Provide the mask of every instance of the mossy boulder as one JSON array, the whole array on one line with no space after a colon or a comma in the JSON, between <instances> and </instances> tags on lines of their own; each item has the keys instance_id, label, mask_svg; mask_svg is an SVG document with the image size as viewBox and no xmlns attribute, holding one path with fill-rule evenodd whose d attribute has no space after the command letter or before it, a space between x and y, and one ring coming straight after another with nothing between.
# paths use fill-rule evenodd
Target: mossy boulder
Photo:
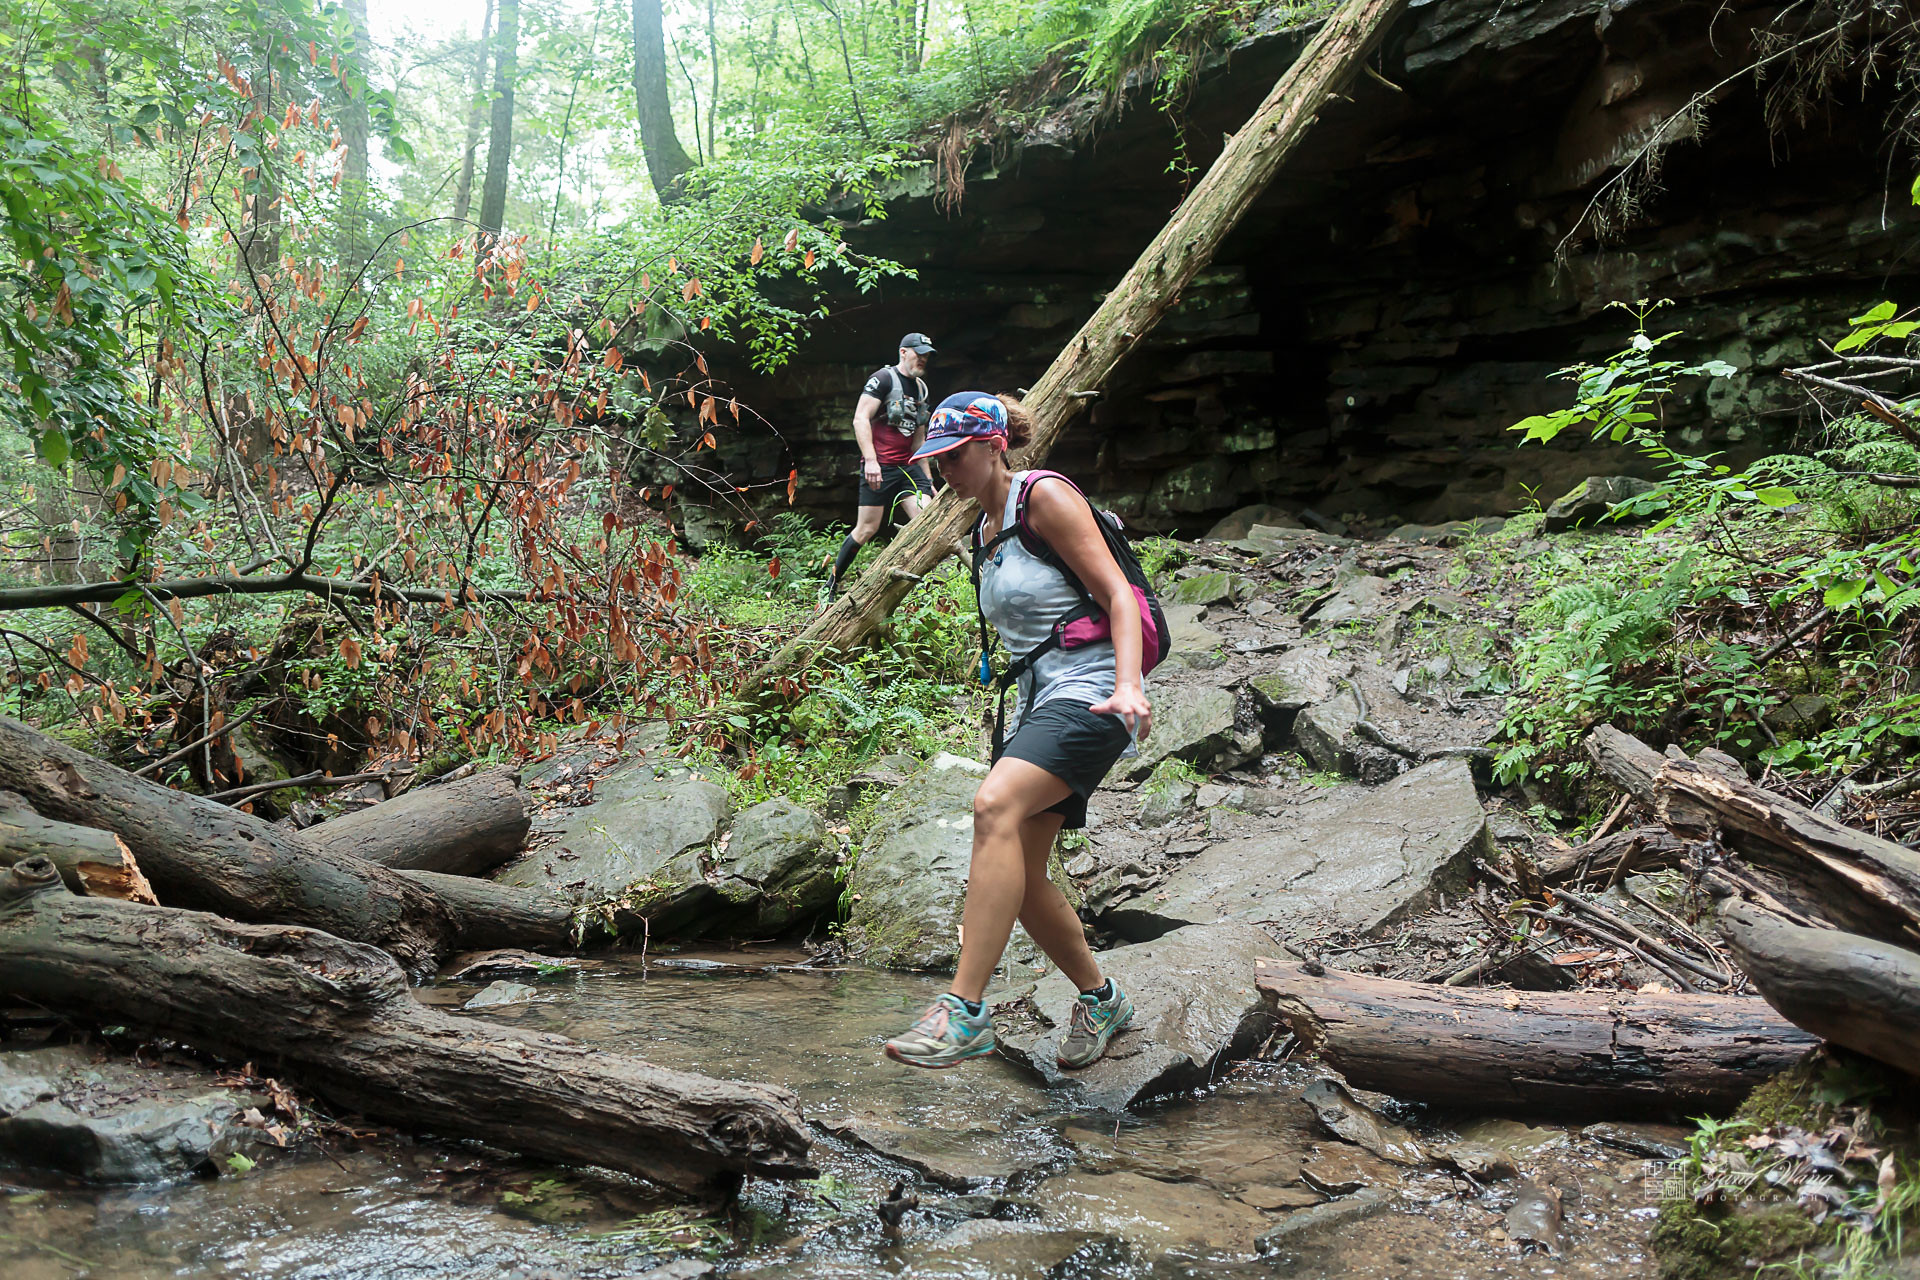
<instances>
[{"instance_id":1,"label":"mossy boulder","mask_svg":"<svg viewBox=\"0 0 1920 1280\"><path fill-rule=\"evenodd\" d=\"M1752 1275L1765 1263L1785 1260L1822 1242L1823 1232L1804 1212L1790 1205L1702 1209L1684 1197L1673 1197L1662 1203L1652 1236L1661 1280L1731 1280Z\"/></svg>"},{"instance_id":2,"label":"mossy boulder","mask_svg":"<svg viewBox=\"0 0 1920 1280\"><path fill-rule=\"evenodd\" d=\"M1236 747L1236 699L1233 690L1195 686L1177 687L1164 694L1154 692L1154 718L1147 741L1141 742L1138 756L1119 762L1115 770L1125 778L1138 779L1147 777L1162 760L1177 759L1208 770L1223 756L1243 760L1247 754ZM1251 747L1257 753L1259 745L1256 740Z\"/></svg>"},{"instance_id":3,"label":"mossy boulder","mask_svg":"<svg viewBox=\"0 0 1920 1280\"><path fill-rule=\"evenodd\" d=\"M1202 606L1233 603L1245 598L1250 589L1246 580L1222 571L1215 570L1201 573L1179 581L1171 593L1171 599L1176 603Z\"/></svg>"},{"instance_id":4,"label":"mossy boulder","mask_svg":"<svg viewBox=\"0 0 1920 1280\"><path fill-rule=\"evenodd\" d=\"M708 929L763 937L792 929L832 908L838 893L836 851L828 841L825 824L818 814L784 799L770 799L737 815L721 847L714 852L708 877L727 909L713 914Z\"/></svg>"},{"instance_id":5,"label":"mossy boulder","mask_svg":"<svg viewBox=\"0 0 1920 1280\"><path fill-rule=\"evenodd\" d=\"M578 903L597 903L624 896L646 904L704 879L698 852L716 840L732 808L724 788L679 764L655 765L639 759L619 768L596 787L596 803L573 811L553 842L517 860L495 878L505 884L550 890Z\"/></svg>"},{"instance_id":6,"label":"mossy boulder","mask_svg":"<svg viewBox=\"0 0 1920 1280\"><path fill-rule=\"evenodd\" d=\"M929 767L881 801L856 853L847 882L849 953L863 962L881 967L951 971L958 962L958 929L972 852L973 799L985 770L972 762L949 761L944 768Z\"/></svg>"}]
</instances>

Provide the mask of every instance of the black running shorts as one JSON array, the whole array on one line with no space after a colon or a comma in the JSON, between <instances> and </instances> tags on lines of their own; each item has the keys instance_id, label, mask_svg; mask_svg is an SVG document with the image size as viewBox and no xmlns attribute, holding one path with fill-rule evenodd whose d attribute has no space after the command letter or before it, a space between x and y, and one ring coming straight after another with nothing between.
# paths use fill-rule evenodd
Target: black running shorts
<instances>
[{"instance_id":1,"label":"black running shorts","mask_svg":"<svg viewBox=\"0 0 1920 1280\"><path fill-rule=\"evenodd\" d=\"M1063 829L1082 829L1086 824L1088 799L1128 746L1131 738L1120 716L1093 713L1086 705L1064 698L1041 705L1022 720L1000 755L1026 761L1048 772L1071 788L1071 795L1045 811L1063 815Z\"/></svg>"},{"instance_id":2,"label":"black running shorts","mask_svg":"<svg viewBox=\"0 0 1920 1280\"><path fill-rule=\"evenodd\" d=\"M897 514L896 507L901 498L911 496L929 498L936 492L924 463L913 467L882 463L880 467L883 482L877 491L866 482L863 468L859 485L859 507L877 506L886 508L889 520Z\"/></svg>"}]
</instances>

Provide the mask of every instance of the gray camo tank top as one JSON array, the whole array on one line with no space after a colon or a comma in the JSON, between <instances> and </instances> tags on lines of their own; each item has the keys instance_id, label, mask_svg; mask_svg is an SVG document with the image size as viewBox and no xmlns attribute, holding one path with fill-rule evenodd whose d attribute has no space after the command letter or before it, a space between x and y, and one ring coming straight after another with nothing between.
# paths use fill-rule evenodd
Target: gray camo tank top
<instances>
[{"instance_id":1,"label":"gray camo tank top","mask_svg":"<svg viewBox=\"0 0 1920 1280\"><path fill-rule=\"evenodd\" d=\"M1063 573L1028 552L1016 535L1003 541L981 564L980 601L982 612L995 628L1010 657L1021 657L1048 639L1053 623L1082 604L1080 596ZM1009 694L1007 735L1011 737L1030 695L1033 708L1067 697L1086 707L1112 696L1116 683L1114 646L1106 641L1068 651L1056 649L1048 653L1020 678L1017 690ZM1015 472L1000 522L1001 529L1011 528L1021 483L1028 472Z\"/></svg>"}]
</instances>

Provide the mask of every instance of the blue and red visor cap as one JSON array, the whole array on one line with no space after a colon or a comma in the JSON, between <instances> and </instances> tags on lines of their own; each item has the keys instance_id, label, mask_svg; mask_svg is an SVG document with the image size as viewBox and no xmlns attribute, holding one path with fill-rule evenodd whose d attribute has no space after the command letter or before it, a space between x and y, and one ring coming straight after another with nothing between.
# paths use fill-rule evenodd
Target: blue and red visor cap
<instances>
[{"instance_id":1,"label":"blue and red visor cap","mask_svg":"<svg viewBox=\"0 0 1920 1280\"><path fill-rule=\"evenodd\" d=\"M925 441L910 460L916 462L952 451L973 440L997 438L1004 442L1008 433L1008 420L1005 406L996 396L976 391L964 391L946 397L931 415Z\"/></svg>"}]
</instances>

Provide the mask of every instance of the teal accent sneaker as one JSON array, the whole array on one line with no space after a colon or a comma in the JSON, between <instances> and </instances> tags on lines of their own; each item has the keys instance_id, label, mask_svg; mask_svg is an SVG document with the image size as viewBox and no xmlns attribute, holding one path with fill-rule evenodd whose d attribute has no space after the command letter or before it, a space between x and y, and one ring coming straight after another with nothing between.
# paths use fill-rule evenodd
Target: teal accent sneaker
<instances>
[{"instance_id":1,"label":"teal accent sneaker","mask_svg":"<svg viewBox=\"0 0 1920 1280\"><path fill-rule=\"evenodd\" d=\"M1074 1070L1091 1065L1104 1054L1112 1037L1129 1024L1133 1014L1133 1007L1129 998L1117 982L1109 978L1114 993L1110 999L1103 1000L1086 993L1079 994L1071 1013L1069 1030L1058 1051L1057 1060L1061 1069Z\"/></svg>"},{"instance_id":2,"label":"teal accent sneaker","mask_svg":"<svg viewBox=\"0 0 1920 1280\"><path fill-rule=\"evenodd\" d=\"M948 993L940 996L907 1032L886 1042L884 1049L887 1056L906 1065L936 1069L949 1067L965 1060L994 1052L996 1040L990 1011L985 1006L977 1017L969 1014L963 1002L955 995Z\"/></svg>"}]
</instances>

